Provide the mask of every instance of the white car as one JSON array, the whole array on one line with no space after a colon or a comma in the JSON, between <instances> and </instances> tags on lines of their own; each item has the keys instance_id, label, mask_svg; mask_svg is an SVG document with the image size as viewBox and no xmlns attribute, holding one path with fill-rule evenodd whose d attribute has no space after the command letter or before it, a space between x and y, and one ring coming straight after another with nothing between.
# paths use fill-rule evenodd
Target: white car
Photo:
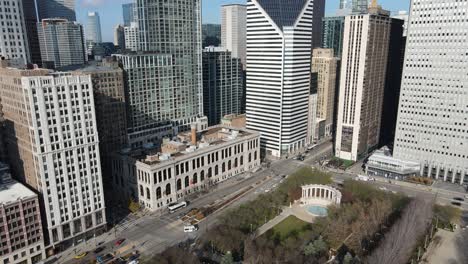
<instances>
[{"instance_id":1,"label":"white car","mask_svg":"<svg viewBox=\"0 0 468 264\"><path fill-rule=\"evenodd\" d=\"M468 194L464 196L466 197L464 198L468 199Z\"/></svg>"},{"instance_id":2,"label":"white car","mask_svg":"<svg viewBox=\"0 0 468 264\"><path fill-rule=\"evenodd\" d=\"M185 225L184 228L184 233L189 233L194 232L198 230L198 225Z\"/></svg>"},{"instance_id":3,"label":"white car","mask_svg":"<svg viewBox=\"0 0 468 264\"><path fill-rule=\"evenodd\" d=\"M387 188L385 187L379 187L379 189L383 191L387 191Z\"/></svg>"}]
</instances>

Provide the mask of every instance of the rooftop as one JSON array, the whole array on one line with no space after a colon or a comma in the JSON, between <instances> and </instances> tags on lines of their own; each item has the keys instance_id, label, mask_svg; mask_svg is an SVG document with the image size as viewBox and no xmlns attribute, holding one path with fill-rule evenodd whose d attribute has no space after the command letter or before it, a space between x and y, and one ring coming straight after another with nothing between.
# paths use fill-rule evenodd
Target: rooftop
<instances>
[{"instance_id":1,"label":"rooftop","mask_svg":"<svg viewBox=\"0 0 468 264\"><path fill-rule=\"evenodd\" d=\"M145 164L150 165L162 164L166 162L172 161L208 148L231 142L254 134L255 133L244 129L233 128L226 126L215 126L202 131L197 132L197 144L193 145L191 141L191 131L181 133L174 139L163 143L162 148L154 146L147 146L144 148L129 150L128 149L121 152L122 155L129 156Z\"/></svg>"},{"instance_id":2,"label":"rooftop","mask_svg":"<svg viewBox=\"0 0 468 264\"><path fill-rule=\"evenodd\" d=\"M11 182L5 183L0 185L0 204L8 204L21 200L37 196L37 195L22 184L14 180L9 181Z\"/></svg>"}]
</instances>

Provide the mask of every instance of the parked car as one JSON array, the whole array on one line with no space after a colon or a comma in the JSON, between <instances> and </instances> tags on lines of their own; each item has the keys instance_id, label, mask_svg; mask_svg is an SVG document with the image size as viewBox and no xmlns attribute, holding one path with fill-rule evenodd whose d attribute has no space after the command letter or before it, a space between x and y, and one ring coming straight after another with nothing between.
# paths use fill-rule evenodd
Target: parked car
<instances>
[{"instance_id":1,"label":"parked car","mask_svg":"<svg viewBox=\"0 0 468 264\"><path fill-rule=\"evenodd\" d=\"M457 206L461 206L461 203L459 202L451 202L451 204Z\"/></svg>"},{"instance_id":2,"label":"parked car","mask_svg":"<svg viewBox=\"0 0 468 264\"><path fill-rule=\"evenodd\" d=\"M454 197L453 200L460 201L464 201L464 199L460 197Z\"/></svg>"},{"instance_id":3,"label":"parked car","mask_svg":"<svg viewBox=\"0 0 468 264\"><path fill-rule=\"evenodd\" d=\"M184 231L185 233L189 233L194 232L198 230L198 225L185 225L184 227Z\"/></svg>"},{"instance_id":4,"label":"parked car","mask_svg":"<svg viewBox=\"0 0 468 264\"><path fill-rule=\"evenodd\" d=\"M106 247L99 247L97 248L93 251L95 254L102 252L105 248Z\"/></svg>"},{"instance_id":5,"label":"parked car","mask_svg":"<svg viewBox=\"0 0 468 264\"><path fill-rule=\"evenodd\" d=\"M74 256L74 259L79 259L84 258L87 254L87 252L84 252L78 255Z\"/></svg>"},{"instance_id":6,"label":"parked car","mask_svg":"<svg viewBox=\"0 0 468 264\"><path fill-rule=\"evenodd\" d=\"M120 239L115 242L115 246L119 246L126 240L122 238L123 239Z\"/></svg>"}]
</instances>

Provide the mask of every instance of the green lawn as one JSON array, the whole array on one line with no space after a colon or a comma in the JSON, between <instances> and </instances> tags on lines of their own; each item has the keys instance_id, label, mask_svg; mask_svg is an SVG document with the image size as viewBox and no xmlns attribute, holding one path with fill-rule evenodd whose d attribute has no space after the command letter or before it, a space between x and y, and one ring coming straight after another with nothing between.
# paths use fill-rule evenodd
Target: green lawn
<instances>
[{"instance_id":1,"label":"green lawn","mask_svg":"<svg viewBox=\"0 0 468 264\"><path fill-rule=\"evenodd\" d=\"M303 221L294 216L290 216L278 224L272 229L276 236L277 235L278 235L281 241L285 239L295 233L295 234L299 234L310 227L310 224Z\"/></svg>"}]
</instances>

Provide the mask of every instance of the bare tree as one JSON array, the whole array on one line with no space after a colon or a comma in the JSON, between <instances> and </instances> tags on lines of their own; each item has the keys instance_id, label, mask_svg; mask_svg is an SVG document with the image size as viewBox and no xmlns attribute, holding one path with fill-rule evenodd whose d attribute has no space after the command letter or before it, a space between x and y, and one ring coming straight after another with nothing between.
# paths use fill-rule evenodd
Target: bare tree
<instances>
[{"instance_id":1,"label":"bare tree","mask_svg":"<svg viewBox=\"0 0 468 264\"><path fill-rule=\"evenodd\" d=\"M418 240L424 234L431 222L432 216L433 201L431 200L416 197L408 205L403 212L401 217L392 227L390 231L386 234L379 247L374 250L368 258L368 263L391 264L402 264L407 263Z\"/></svg>"}]
</instances>

